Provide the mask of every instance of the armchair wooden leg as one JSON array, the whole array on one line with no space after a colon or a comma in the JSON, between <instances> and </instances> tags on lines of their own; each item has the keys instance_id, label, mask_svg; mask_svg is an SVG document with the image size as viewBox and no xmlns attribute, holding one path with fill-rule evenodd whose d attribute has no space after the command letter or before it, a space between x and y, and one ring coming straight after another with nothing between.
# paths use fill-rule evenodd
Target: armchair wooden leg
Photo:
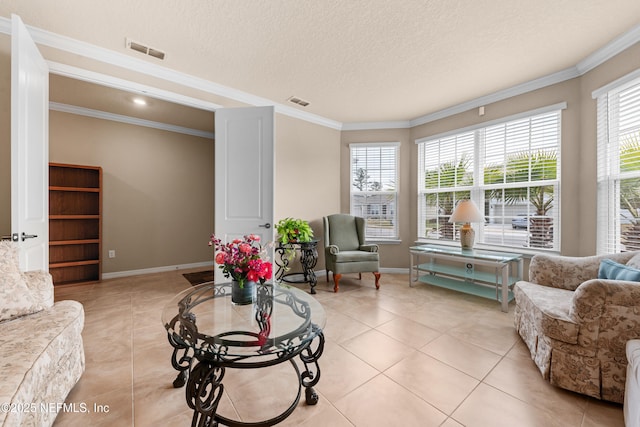
<instances>
[{"instance_id":1,"label":"armchair wooden leg","mask_svg":"<svg viewBox=\"0 0 640 427\"><path fill-rule=\"evenodd\" d=\"M378 272L374 272L375 280L375 285L376 289L379 289L380 285L379 286L380 273Z\"/></svg>"},{"instance_id":2,"label":"armchair wooden leg","mask_svg":"<svg viewBox=\"0 0 640 427\"><path fill-rule=\"evenodd\" d=\"M335 274L334 272L333 276L334 282L334 291L336 294L339 290L339 280L341 279L342 275L343 274Z\"/></svg>"},{"instance_id":3,"label":"armchair wooden leg","mask_svg":"<svg viewBox=\"0 0 640 427\"><path fill-rule=\"evenodd\" d=\"M326 270L326 280L328 284L329 281L329 270Z\"/></svg>"},{"instance_id":4,"label":"armchair wooden leg","mask_svg":"<svg viewBox=\"0 0 640 427\"><path fill-rule=\"evenodd\" d=\"M361 272L357 273L359 274L359 280L363 279L362 278L362 273Z\"/></svg>"}]
</instances>

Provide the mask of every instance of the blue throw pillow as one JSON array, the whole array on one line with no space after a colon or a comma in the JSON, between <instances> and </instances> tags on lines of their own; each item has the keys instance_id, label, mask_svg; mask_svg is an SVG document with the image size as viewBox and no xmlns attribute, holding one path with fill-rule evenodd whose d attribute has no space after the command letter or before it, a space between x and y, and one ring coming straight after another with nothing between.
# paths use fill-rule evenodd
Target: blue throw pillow
<instances>
[{"instance_id":1,"label":"blue throw pillow","mask_svg":"<svg viewBox=\"0 0 640 427\"><path fill-rule=\"evenodd\" d=\"M609 259L603 259L600 264L598 278L601 279L609 279L618 280L635 281L640 282L640 270L615 262Z\"/></svg>"}]
</instances>

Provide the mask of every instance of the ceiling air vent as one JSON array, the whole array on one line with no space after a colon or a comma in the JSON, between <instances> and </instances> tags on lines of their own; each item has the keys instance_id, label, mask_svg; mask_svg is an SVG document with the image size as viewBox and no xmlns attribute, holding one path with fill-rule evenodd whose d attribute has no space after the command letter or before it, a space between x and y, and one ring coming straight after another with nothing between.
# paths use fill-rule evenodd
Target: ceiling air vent
<instances>
[{"instance_id":1,"label":"ceiling air vent","mask_svg":"<svg viewBox=\"0 0 640 427\"><path fill-rule=\"evenodd\" d=\"M132 40L127 38L126 41L126 47L130 49L156 58L164 61L165 56L164 52L147 46L141 43Z\"/></svg>"},{"instance_id":2,"label":"ceiling air vent","mask_svg":"<svg viewBox=\"0 0 640 427\"><path fill-rule=\"evenodd\" d=\"M297 104L303 107L305 107L309 105L309 102L301 99L297 97L293 96L292 96L287 100L293 103Z\"/></svg>"}]
</instances>

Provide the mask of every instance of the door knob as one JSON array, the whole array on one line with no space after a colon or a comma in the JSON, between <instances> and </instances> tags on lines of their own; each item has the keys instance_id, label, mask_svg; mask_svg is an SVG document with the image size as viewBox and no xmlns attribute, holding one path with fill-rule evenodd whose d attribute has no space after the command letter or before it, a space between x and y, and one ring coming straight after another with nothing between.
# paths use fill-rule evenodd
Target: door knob
<instances>
[{"instance_id":1,"label":"door knob","mask_svg":"<svg viewBox=\"0 0 640 427\"><path fill-rule=\"evenodd\" d=\"M268 229L272 226L271 225L270 223L266 223L264 224L260 224L259 227L263 227L267 229Z\"/></svg>"},{"instance_id":2,"label":"door knob","mask_svg":"<svg viewBox=\"0 0 640 427\"><path fill-rule=\"evenodd\" d=\"M32 238L36 238L39 236L35 235L28 235L24 232L22 232L22 241L25 241L27 239Z\"/></svg>"}]
</instances>

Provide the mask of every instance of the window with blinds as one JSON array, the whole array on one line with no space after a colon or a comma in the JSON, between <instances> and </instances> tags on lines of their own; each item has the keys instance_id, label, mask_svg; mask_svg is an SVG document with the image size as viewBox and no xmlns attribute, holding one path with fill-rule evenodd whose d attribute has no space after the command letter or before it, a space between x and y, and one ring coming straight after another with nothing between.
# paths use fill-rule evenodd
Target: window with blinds
<instances>
[{"instance_id":1,"label":"window with blinds","mask_svg":"<svg viewBox=\"0 0 640 427\"><path fill-rule=\"evenodd\" d=\"M420 239L447 241L459 240L458 228L463 224L451 224L449 219L457 203L463 199L473 199L485 216L485 224L473 224L476 234L476 242L494 246L559 250L559 191L561 110L566 104L560 104L475 127L416 141L419 147L418 170L418 230Z\"/></svg>"},{"instance_id":2,"label":"window with blinds","mask_svg":"<svg viewBox=\"0 0 640 427\"><path fill-rule=\"evenodd\" d=\"M636 77L628 81L624 81L616 86L597 94L598 131L597 200L598 211L597 216L597 252L601 254L640 250L640 78Z\"/></svg>"},{"instance_id":3,"label":"window with blinds","mask_svg":"<svg viewBox=\"0 0 640 427\"><path fill-rule=\"evenodd\" d=\"M369 240L393 240L398 238L397 202L398 188L398 155L399 143L360 143L349 145L351 170L350 212L353 215L365 218L366 222L365 238Z\"/></svg>"}]
</instances>

